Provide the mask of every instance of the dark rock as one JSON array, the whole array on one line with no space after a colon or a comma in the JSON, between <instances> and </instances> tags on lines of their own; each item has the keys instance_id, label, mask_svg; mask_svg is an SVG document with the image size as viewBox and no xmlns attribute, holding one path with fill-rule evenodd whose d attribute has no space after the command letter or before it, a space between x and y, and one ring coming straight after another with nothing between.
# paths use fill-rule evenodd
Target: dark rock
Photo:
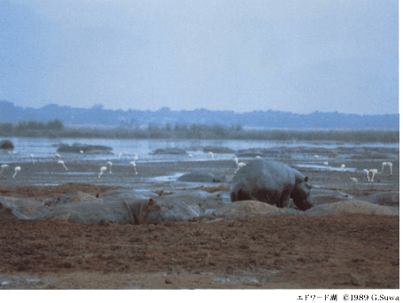
<instances>
[{"instance_id":1,"label":"dark rock","mask_svg":"<svg viewBox=\"0 0 403 303\"><path fill-rule=\"evenodd\" d=\"M89 145L77 143L75 143L71 145L71 146L67 144L60 144L58 150L57 148L57 152L76 153L80 153L81 149L84 153L89 154L111 154L111 152L113 148L107 146L95 145Z\"/></svg>"},{"instance_id":2,"label":"dark rock","mask_svg":"<svg viewBox=\"0 0 403 303\"><path fill-rule=\"evenodd\" d=\"M0 149L14 149L14 143L13 145L12 141L8 140L4 140L0 141Z\"/></svg>"},{"instance_id":3,"label":"dark rock","mask_svg":"<svg viewBox=\"0 0 403 303\"><path fill-rule=\"evenodd\" d=\"M358 200L353 199L351 200L346 200L333 203L318 205L312 208L305 212L307 214L322 215L333 214L331 215L352 214L380 215L388 215L392 216L399 215L399 209L394 207L377 205L369 202Z\"/></svg>"},{"instance_id":4,"label":"dark rock","mask_svg":"<svg viewBox=\"0 0 403 303\"><path fill-rule=\"evenodd\" d=\"M221 208L214 211L213 214L217 216L232 217L254 216L271 215L285 214L289 213L298 214L304 213L302 211L290 209L281 208L277 208L276 206L266 203L257 201L245 200L247 201L240 201L234 202Z\"/></svg>"},{"instance_id":5,"label":"dark rock","mask_svg":"<svg viewBox=\"0 0 403 303\"><path fill-rule=\"evenodd\" d=\"M324 204L336 202L344 200L347 200L354 199L354 197L346 193L339 191L332 190L318 189L311 189L310 193L312 198L315 200L315 204L319 205L320 204Z\"/></svg>"},{"instance_id":6,"label":"dark rock","mask_svg":"<svg viewBox=\"0 0 403 303\"><path fill-rule=\"evenodd\" d=\"M399 192L380 192L364 198L360 198L360 200L367 201L375 204L389 206L395 206L399 207Z\"/></svg>"},{"instance_id":7,"label":"dark rock","mask_svg":"<svg viewBox=\"0 0 403 303\"><path fill-rule=\"evenodd\" d=\"M116 190L103 194L99 202L80 202L63 204L45 208L40 211L31 212L32 216L23 216L22 219L36 219L59 220L82 224L88 224L92 223L99 224L104 221L108 221L119 224L161 224L166 221L184 221L193 218L210 214L215 210L231 203L228 193L217 192L212 194L200 191L184 191L165 196L158 196L152 193L146 194L125 190L120 191ZM23 208L21 204L18 208Z\"/></svg>"},{"instance_id":8,"label":"dark rock","mask_svg":"<svg viewBox=\"0 0 403 303\"><path fill-rule=\"evenodd\" d=\"M212 174L198 173L188 173L178 178L178 181L187 182L199 182L218 183L223 183L227 182L227 180L225 176L216 176Z\"/></svg>"},{"instance_id":9,"label":"dark rock","mask_svg":"<svg viewBox=\"0 0 403 303\"><path fill-rule=\"evenodd\" d=\"M94 196L90 194L84 193L80 191L73 191L75 192L71 192L64 195L59 199L52 205L60 205L72 203L85 202L99 202L99 199Z\"/></svg>"},{"instance_id":10,"label":"dark rock","mask_svg":"<svg viewBox=\"0 0 403 303\"><path fill-rule=\"evenodd\" d=\"M187 153L184 149L172 148L168 148L166 149L159 149L155 150L153 154L155 155L162 154L182 155L187 155Z\"/></svg>"}]
</instances>

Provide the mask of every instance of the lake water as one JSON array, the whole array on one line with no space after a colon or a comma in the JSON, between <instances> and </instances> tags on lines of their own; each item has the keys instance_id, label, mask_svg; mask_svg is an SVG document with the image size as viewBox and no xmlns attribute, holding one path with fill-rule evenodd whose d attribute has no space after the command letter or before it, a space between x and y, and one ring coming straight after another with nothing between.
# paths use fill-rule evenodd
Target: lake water
<instances>
[{"instance_id":1,"label":"lake water","mask_svg":"<svg viewBox=\"0 0 403 303\"><path fill-rule=\"evenodd\" d=\"M133 160L134 154L138 155L138 162L184 161L226 160L235 158L235 154L215 154L212 160L208 153L202 151L203 147L211 146L220 147L227 147L236 151L245 149L254 148L293 147L297 148L302 146L326 148L330 149L340 147L374 147L399 148L399 144L365 143L358 144L341 142L326 142L281 141L239 140L157 140L146 139L142 140L114 139L55 139L33 138L0 138L0 141L5 139L10 140L14 143L15 147L14 151L6 151L0 152L0 163L21 162L28 162L32 161L29 155L34 154L35 160L44 161L54 161L58 146L57 145L61 143L68 144L79 143L93 145L101 145L113 147L112 154L83 154L65 153L61 154L63 159L72 160L85 158L87 160L109 160L118 159L120 154L121 159ZM192 159L185 155L152 155L156 149L165 149L167 148L178 148L183 149L192 154ZM194 149L200 147L199 151Z\"/></svg>"}]
</instances>

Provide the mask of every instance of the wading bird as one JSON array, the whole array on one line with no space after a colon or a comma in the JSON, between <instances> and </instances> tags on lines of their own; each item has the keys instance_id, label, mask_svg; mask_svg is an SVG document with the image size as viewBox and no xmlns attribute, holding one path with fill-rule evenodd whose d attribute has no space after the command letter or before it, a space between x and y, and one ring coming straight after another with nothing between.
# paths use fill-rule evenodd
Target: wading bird
<instances>
[{"instance_id":1,"label":"wading bird","mask_svg":"<svg viewBox=\"0 0 403 303\"><path fill-rule=\"evenodd\" d=\"M32 161L32 164L34 164L34 155L32 154L30 154L30 157Z\"/></svg>"},{"instance_id":2,"label":"wading bird","mask_svg":"<svg viewBox=\"0 0 403 303\"><path fill-rule=\"evenodd\" d=\"M328 162L326 162L328 161L324 162L324 165L328 166Z\"/></svg>"},{"instance_id":3,"label":"wading bird","mask_svg":"<svg viewBox=\"0 0 403 303\"><path fill-rule=\"evenodd\" d=\"M379 171L376 169L370 169L369 172L372 173L371 183L375 182L374 181L375 174Z\"/></svg>"},{"instance_id":4,"label":"wading bird","mask_svg":"<svg viewBox=\"0 0 403 303\"><path fill-rule=\"evenodd\" d=\"M320 156L316 155L314 157L315 159L319 159L317 158Z\"/></svg>"},{"instance_id":5,"label":"wading bird","mask_svg":"<svg viewBox=\"0 0 403 303\"><path fill-rule=\"evenodd\" d=\"M369 183L370 181L369 170L367 169L363 169L363 172L366 173L367 177Z\"/></svg>"},{"instance_id":6,"label":"wading bird","mask_svg":"<svg viewBox=\"0 0 403 303\"><path fill-rule=\"evenodd\" d=\"M392 176L392 168L393 164L391 162L387 162L388 167L389 165L390 171L390 176Z\"/></svg>"},{"instance_id":7,"label":"wading bird","mask_svg":"<svg viewBox=\"0 0 403 303\"><path fill-rule=\"evenodd\" d=\"M58 163L58 164L62 165L65 170L68 171L68 169L65 165L64 161L63 160L59 160Z\"/></svg>"},{"instance_id":8,"label":"wading bird","mask_svg":"<svg viewBox=\"0 0 403 303\"><path fill-rule=\"evenodd\" d=\"M387 162L383 162L382 164L381 173L383 172L385 165L386 167Z\"/></svg>"},{"instance_id":9,"label":"wading bird","mask_svg":"<svg viewBox=\"0 0 403 303\"><path fill-rule=\"evenodd\" d=\"M135 161L139 160L137 159L139 158L137 153L135 153L134 158Z\"/></svg>"},{"instance_id":10,"label":"wading bird","mask_svg":"<svg viewBox=\"0 0 403 303\"><path fill-rule=\"evenodd\" d=\"M383 161L382 166L381 172L383 172L385 166L389 166L390 170L390 176L392 176L392 169L393 163L391 162L384 162Z\"/></svg>"},{"instance_id":11,"label":"wading bird","mask_svg":"<svg viewBox=\"0 0 403 303\"><path fill-rule=\"evenodd\" d=\"M16 166L14 170L15 170L15 172L13 176L13 178L14 180L16 176L19 170L20 172L21 168L20 166Z\"/></svg>"},{"instance_id":12,"label":"wading bird","mask_svg":"<svg viewBox=\"0 0 403 303\"><path fill-rule=\"evenodd\" d=\"M236 171L235 171L236 173L239 169L241 167L247 165L243 162L238 162L238 158L234 158L234 161L237 167Z\"/></svg>"},{"instance_id":13,"label":"wading bird","mask_svg":"<svg viewBox=\"0 0 403 303\"><path fill-rule=\"evenodd\" d=\"M358 180L356 178L352 177L350 177L350 179L354 184L358 185Z\"/></svg>"},{"instance_id":14,"label":"wading bird","mask_svg":"<svg viewBox=\"0 0 403 303\"><path fill-rule=\"evenodd\" d=\"M56 154L55 156L59 161L61 158L62 157L58 154Z\"/></svg>"},{"instance_id":15,"label":"wading bird","mask_svg":"<svg viewBox=\"0 0 403 303\"><path fill-rule=\"evenodd\" d=\"M210 151L209 154L211 157L212 158L214 158L214 155L212 151Z\"/></svg>"},{"instance_id":16,"label":"wading bird","mask_svg":"<svg viewBox=\"0 0 403 303\"><path fill-rule=\"evenodd\" d=\"M138 174L137 170L136 169L136 165L135 161L131 161L129 164L131 165L134 170L136 175Z\"/></svg>"},{"instance_id":17,"label":"wading bird","mask_svg":"<svg viewBox=\"0 0 403 303\"><path fill-rule=\"evenodd\" d=\"M111 166L112 168L112 162L111 161L107 161L107 165L109 169L109 173L112 173Z\"/></svg>"},{"instance_id":18,"label":"wading bird","mask_svg":"<svg viewBox=\"0 0 403 303\"><path fill-rule=\"evenodd\" d=\"M237 167L238 165L236 172L242 167L246 165L244 162L239 162L238 164L237 162Z\"/></svg>"},{"instance_id":19,"label":"wading bird","mask_svg":"<svg viewBox=\"0 0 403 303\"><path fill-rule=\"evenodd\" d=\"M108 169L106 166L102 166L100 169L100 170L99 179L103 173Z\"/></svg>"}]
</instances>

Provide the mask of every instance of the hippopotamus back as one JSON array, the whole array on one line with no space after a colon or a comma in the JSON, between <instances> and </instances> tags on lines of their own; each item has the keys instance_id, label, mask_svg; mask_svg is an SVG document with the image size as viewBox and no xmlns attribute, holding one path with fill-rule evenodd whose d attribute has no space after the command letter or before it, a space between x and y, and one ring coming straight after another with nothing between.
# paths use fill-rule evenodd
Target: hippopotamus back
<instances>
[{"instance_id":1,"label":"hippopotamus back","mask_svg":"<svg viewBox=\"0 0 403 303\"><path fill-rule=\"evenodd\" d=\"M308 178L298 171L283 163L275 161L266 161L257 159L240 168L232 180L231 184L231 201L251 200L255 200L268 203L280 207L284 207L288 201L290 196L299 209L304 210L311 208L313 206L312 201L309 196L311 187L308 183Z\"/></svg>"}]
</instances>

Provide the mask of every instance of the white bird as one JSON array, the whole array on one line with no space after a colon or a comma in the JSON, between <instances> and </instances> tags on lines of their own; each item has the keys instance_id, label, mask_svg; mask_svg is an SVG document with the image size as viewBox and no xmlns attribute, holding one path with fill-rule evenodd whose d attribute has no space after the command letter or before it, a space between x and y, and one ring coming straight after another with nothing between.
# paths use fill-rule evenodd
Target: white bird
<instances>
[{"instance_id":1,"label":"white bird","mask_svg":"<svg viewBox=\"0 0 403 303\"><path fill-rule=\"evenodd\" d=\"M1 167L0 176L3 172L3 171L7 170L9 167L10 166L6 164L2 164Z\"/></svg>"},{"instance_id":2,"label":"white bird","mask_svg":"<svg viewBox=\"0 0 403 303\"><path fill-rule=\"evenodd\" d=\"M350 180L357 185L358 185L358 180L356 178L350 177Z\"/></svg>"},{"instance_id":3,"label":"white bird","mask_svg":"<svg viewBox=\"0 0 403 303\"><path fill-rule=\"evenodd\" d=\"M261 159L261 156L257 155L256 157L257 159Z\"/></svg>"},{"instance_id":4,"label":"white bird","mask_svg":"<svg viewBox=\"0 0 403 303\"><path fill-rule=\"evenodd\" d=\"M368 182L370 182L369 170L367 169L363 169L363 172L365 172L367 176Z\"/></svg>"},{"instance_id":5,"label":"white bird","mask_svg":"<svg viewBox=\"0 0 403 303\"><path fill-rule=\"evenodd\" d=\"M383 172L385 166L389 166L390 170L390 176L392 176L392 169L393 163L391 162L384 162L383 161L382 166L381 172Z\"/></svg>"},{"instance_id":6,"label":"white bird","mask_svg":"<svg viewBox=\"0 0 403 303\"><path fill-rule=\"evenodd\" d=\"M131 161L129 164L131 165L135 172L135 174L139 174L138 173L136 169L136 165L135 161Z\"/></svg>"},{"instance_id":7,"label":"white bird","mask_svg":"<svg viewBox=\"0 0 403 303\"><path fill-rule=\"evenodd\" d=\"M319 159L317 158L320 156L316 155L314 157L315 159Z\"/></svg>"},{"instance_id":8,"label":"white bird","mask_svg":"<svg viewBox=\"0 0 403 303\"><path fill-rule=\"evenodd\" d=\"M188 157L191 158L194 156L191 154L189 154Z\"/></svg>"},{"instance_id":9,"label":"white bird","mask_svg":"<svg viewBox=\"0 0 403 303\"><path fill-rule=\"evenodd\" d=\"M107 161L107 164L109 169L109 173L112 173L111 166L112 168L112 162L111 161Z\"/></svg>"},{"instance_id":10,"label":"white bird","mask_svg":"<svg viewBox=\"0 0 403 303\"><path fill-rule=\"evenodd\" d=\"M63 160L59 160L58 163L58 164L62 165L65 170L68 171L68 169L65 165L64 161Z\"/></svg>"},{"instance_id":11,"label":"white bird","mask_svg":"<svg viewBox=\"0 0 403 303\"><path fill-rule=\"evenodd\" d=\"M328 166L328 162L326 162L328 161L324 162L324 165Z\"/></svg>"},{"instance_id":12,"label":"white bird","mask_svg":"<svg viewBox=\"0 0 403 303\"><path fill-rule=\"evenodd\" d=\"M34 164L34 155L32 154L30 154L30 157L32 161L32 164Z\"/></svg>"},{"instance_id":13,"label":"white bird","mask_svg":"<svg viewBox=\"0 0 403 303\"><path fill-rule=\"evenodd\" d=\"M240 162L238 163L237 164L237 168L236 172L242 167L246 165L244 162Z\"/></svg>"},{"instance_id":14,"label":"white bird","mask_svg":"<svg viewBox=\"0 0 403 303\"><path fill-rule=\"evenodd\" d=\"M388 167L389 165L390 171L390 176L392 176L392 169L393 163L389 162L387 162Z\"/></svg>"},{"instance_id":15,"label":"white bird","mask_svg":"<svg viewBox=\"0 0 403 303\"><path fill-rule=\"evenodd\" d=\"M238 162L238 158L234 158L234 161L237 167L236 172L235 170L235 174L239 169L241 167L247 165L243 162Z\"/></svg>"},{"instance_id":16,"label":"white bird","mask_svg":"<svg viewBox=\"0 0 403 303\"><path fill-rule=\"evenodd\" d=\"M60 160L61 158L60 154L56 154L56 156L55 154L56 158Z\"/></svg>"},{"instance_id":17,"label":"white bird","mask_svg":"<svg viewBox=\"0 0 403 303\"><path fill-rule=\"evenodd\" d=\"M122 152L121 151L118 155L118 156L119 161L122 155Z\"/></svg>"},{"instance_id":18,"label":"white bird","mask_svg":"<svg viewBox=\"0 0 403 303\"><path fill-rule=\"evenodd\" d=\"M139 160L137 159L139 158L137 153L135 153L134 158L135 161Z\"/></svg>"},{"instance_id":19,"label":"white bird","mask_svg":"<svg viewBox=\"0 0 403 303\"><path fill-rule=\"evenodd\" d=\"M368 171L372 173L371 183L375 182L374 181L375 174L379 171L376 169L371 169Z\"/></svg>"},{"instance_id":20,"label":"white bird","mask_svg":"<svg viewBox=\"0 0 403 303\"><path fill-rule=\"evenodd\" d=\"M100 170L99 179L103 173L108 169L106 166L102 166L100 169Z\"/></svg>"},{"instance_id":21,"label":"white bird","mask_svg":"<svg viewBox=\"0 0 403 303\"><path fill-rule=\"evenodd\" d=\"M214 158L214 155L212 151L210 151L209 154L211 157L212 158Z\"/></svg>"},{"instance_id":22,"label":"white bird","mask_svg":"<svg viewBox=\"0 0 403 303\"><path fill-rule=\"evenodd\" d=\"M80 150L80 154L83 154L85 152L82 150Z\"/></svg>"},{"instance_id":23,"label":"white bird","mask_svg":"<svg viewBox=\"0 0 403 303\"><path fill-rule=\"evenodd\" d=\"M20 166L16 166L15 168L15 172L13 176L13 178L14 180L16 176L19 170L20 172L21 168Z\"/></svg>"},{"instance_id":24,"label":"white bird","mask_svg":"<svg viewBox=\"0 0 403 303\"><path fill-rule=\"evenodd\" d=\"M342 164L341 167L342 168L344 169L345 168L345 164Z\"/></svg>"}]
</instances>

